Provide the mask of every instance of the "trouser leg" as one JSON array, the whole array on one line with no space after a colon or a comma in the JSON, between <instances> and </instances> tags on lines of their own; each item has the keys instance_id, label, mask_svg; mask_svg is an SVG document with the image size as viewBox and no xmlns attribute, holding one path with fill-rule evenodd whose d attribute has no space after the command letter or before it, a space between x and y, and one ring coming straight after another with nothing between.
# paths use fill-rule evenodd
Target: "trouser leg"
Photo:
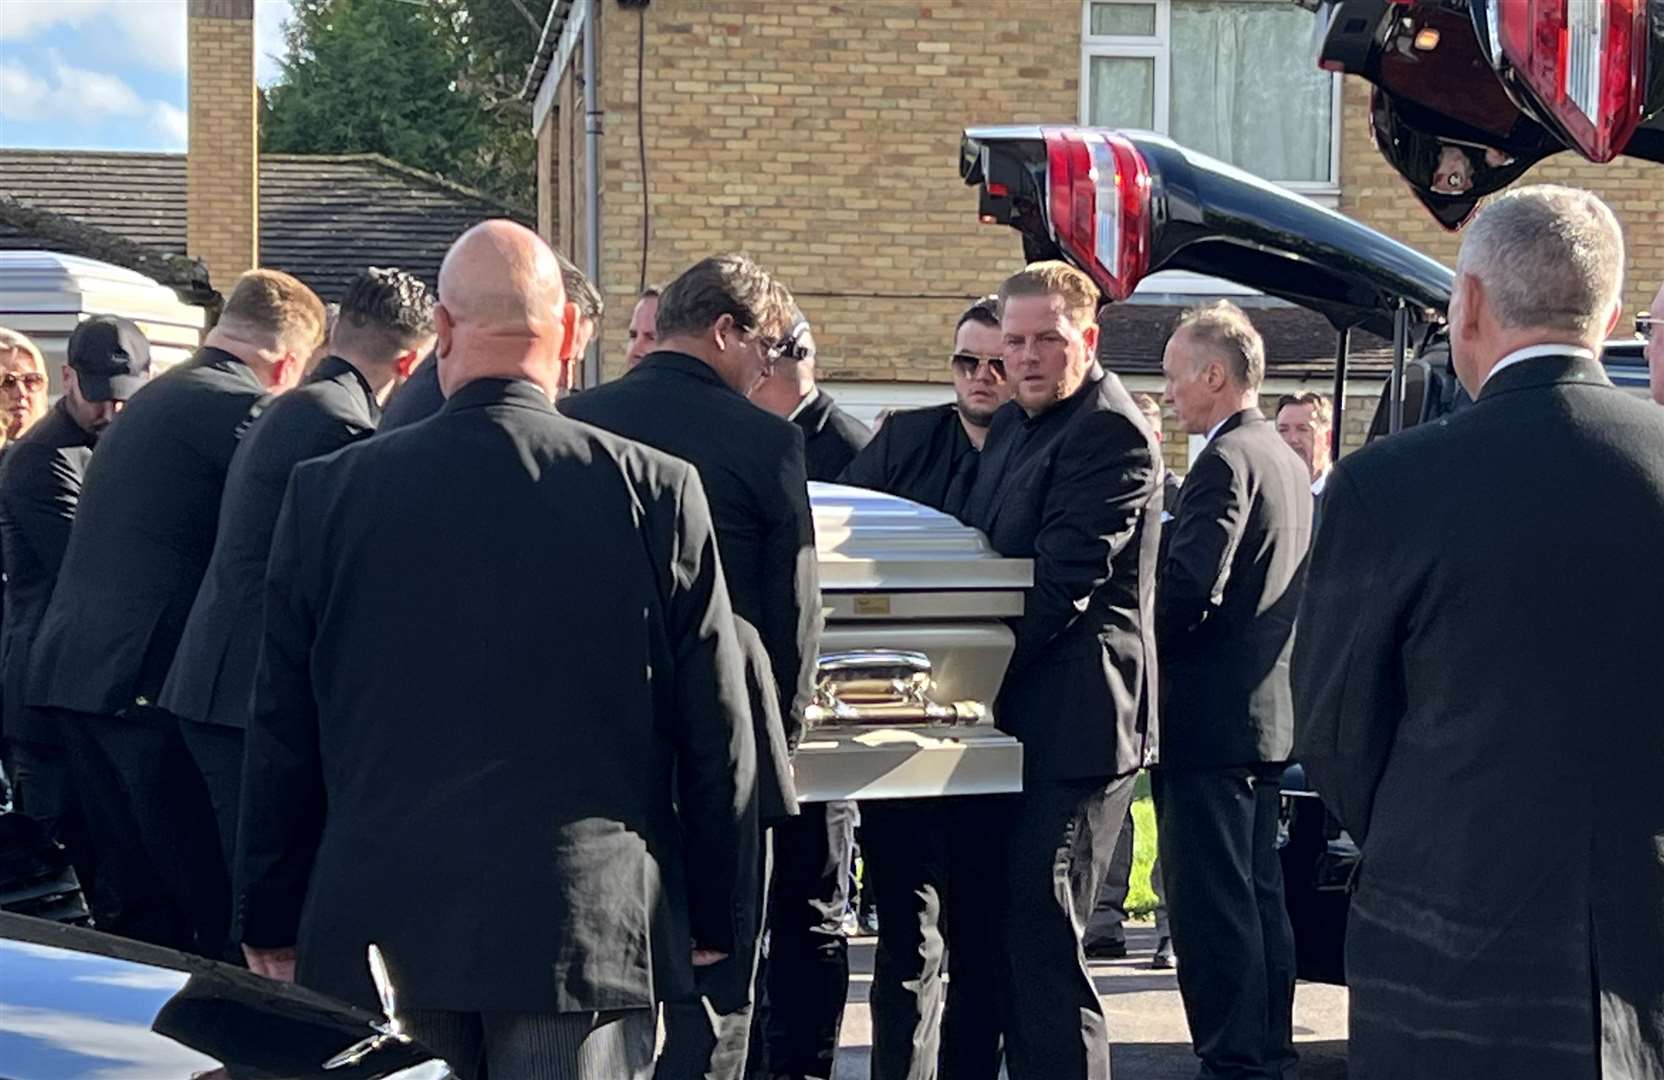
<instances>
[{"instance_id":1,"label":"trouser leg","mask_svg":"<svg viewBox=\"0 0 1664 1080\"><path fill-rule=\"evenodd\" d=\"M1031 782L1019 796L1008 842L1007 903L1007 1069L1013 1080L1109 1080L1108 1026L1082 949L1082 935L1132 797L1134 776L1108 780Z\"/></svg>"},{"instance_id":2,"label":"trouser leg","mask_svg":"<svg viewBox=\"0 0 1664 1080\"><path fill-rule=\"evenodd\" d=\"M39 823L47 837L62 846L74 870L84 898L96 921L101 913L112 912L114 901L107 899L98 878L96 851L82 808L68 753L62 746L29 740L12 741L13 795L16 810Z\"/></svg>"},{"instance_id":3,"label":"trouser leg","mask_svg":"<svg viewBox=\"0 0 1664 1080\"><path fill-rule=\"evenodd\" d=\"M757 1028L759 982L762 977L762 943L767 930L766 915L771 866L772 829L765 829L761 837L758 909L763 922L744 955L736 955L694 973L699 996L696 1000L667 1002L663 1008L665 1040L654 1074L657 1080L743 1080L763 1072L760 1033ZM744 987L744 1005L724 1011L712 1000L728 1001L731 995L722 992L736 981Z\"/></svg>"},{"instance_id":4,"label":"trouser leg","mask_svg":"<svg viewBox=\"0 0 1664 1080\"><path fill-rule=\"evenodd\" d=\"M1155 910L1155 928L1158 939L1171 937L1170 923L1166 900L1166 892L1159 853L1152 863L1151 874L1151 887L1157 902Z\"/></svg>"},{"instance_id":5,"label":"trouser leg","mask_svg":"<svg viewBox=\"0 0 1664 1080\"><path fill-rule=\"evenodd\" d=\"M1297 967L1295 946L1284 893L1281 859L1276 846L1281 805L1281 765L1257 772L1254 780L1255 806L1253 862L1254 883L1266 961L1268 1021L1265 1059L1272 1077L1294 1077L1297 1059L1293 1044L1292 1013Z\"/></svg>"},{"instance_id":6,"label":"trouser leg","mask_svg":"<svg viewBox=\"0 0 1664 1080\"><path fill-rule=\"evenodd\" d=\"M171 948L191 951L195 946L191 923L170 884L150 857L124 775L136 764L126 760L125 739L119 737L123 720L55 709L52 713L62 733L71 770L102 879L98 887L109 905L98 925L104 932Z\"/></svg>"},{"instance_id":7,"label":"trouser leg","mask_svg":"<svg viewBox=\"0 0 1664 1080\"><path fill-rule=\"evenodd\" d=\"M1265 919L1260 909L1262 889L1255 877L1269 874L1257 869L1256 848L1266 847L1266 857L1275 862L1275 808L1270 809L1269 825L1258 804L1276 796L1276 781L1258 784L1253 771L1247 767L1222 770L1157 770L1161 853L1166 866L1180 991L1204 1079L1282 1077L1282 1062L1267 1058L1267 1047L1274 1041L1272 1013L1292 1003L1292 942L1289 938L1289 995L1285 1006L1274 1005L1267 994L1279 962L1268 957ZM1281 906L1280 876L1276 901Z\"/></svg>"},{"instance_id":8,"label":"trouser leg","mask_svg":"<svg viewBox=\"0 0 1664 1080\"><path fill-rule=\"evenodd\" d=\"M766 1013L764 1017L769 1071L794 1077L830 1078L834 1065L848 983L847 941L841 929L848 900L848 871L853 845L853 805L806 803L798 816L776 826L775 871L770 907Z\"/></svg>"},{"instance_id":9,"label":"trouser leg","mask_svg":"<svg viewBox=\"0 0 1664 1080\"><path fill-rule=\"evenodd\" d=\"M653 1010L644 1008L593 1013L550 1013L490 1012L481 1014L484 1036L486 1072L490 1080L643 1080L652 1074L655 1027Z\"/></svg>"},{"instance_id":10,"label":"trouser leg","mask_svg":"<svg viewBox=\"0 0 1664 1080\"><path fill-rule=\"evenodd\" d=\"M229 879L235 858L237 827L243 766L244 733L242 729L225 725L181 721L179 726L183 739L206 789L213 811L223 861Z\"/></svg>"},{"instance_id":11,"label":"trouser leg","mask_svg":"<svg viewBox=\"0 0 1664 1080\"><path fill-rule=\"evenodd\" d=\"M1007 835L1017 796L985 796L945 800L942 808L947 849L947 881L944 916L949 975L939 1057L941 1080L994 1080L1000 1074L1006 1018L1005 1014L1007 931L1005 915L1006 894L1002 884L1007 875Z\"/></svg>"},{"instance_id":12,"label":"trouser leg","mask_svg":"<svg viewBox=\"0 0 1664 1080\"><path fill-rule=\"evenodd\" d=\"M405 1010L400 1018L410 1036L445 1061L460 1080L482 1080L484 1065L484 1040L482 1019L479 1013L439 1010L417 1010Z\"/></svg>"},{"instance_id":13,"label":"trouser leg","mask_svg":"<svg viewBox=\"0 0 1664 1080\"><path fill-rule=\"evenodd\" d=\"M936 1076L940 1034L946 987L943 977L945 954L942 921L946 863L946 843L940 820L942 809L937 800L898 800L863 804L865 893L871 896L879 918L870 1006L873 1036L872 1080L932 1080Z\"/></svg>"},{"instance_id":14,"label":"trouser leg","mask_svg":"<svg viewBox=\"0 0 1664 1080\"><path fill-rule=\"evenodd\" d=\"M1104 877L1104 882L1087 923L1084 938L1087 947L1108 942L1125 943L1124 921L1127 917L1126 904L1129 893L1134 859L1134 825L1129 805Z\"/></svg>"}]
</instances>

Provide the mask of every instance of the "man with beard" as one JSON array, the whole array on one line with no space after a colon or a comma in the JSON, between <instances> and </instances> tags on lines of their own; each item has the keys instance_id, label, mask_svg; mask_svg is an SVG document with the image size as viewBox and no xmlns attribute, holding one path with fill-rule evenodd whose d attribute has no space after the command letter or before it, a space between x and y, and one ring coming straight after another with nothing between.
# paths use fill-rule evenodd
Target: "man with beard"
<instances>
[{"instance_id":1,"label":"man with beard","mask_svg":"<svg viewBox=\"0 0 1664 1080\"><path fill-rule=\"evenodd\" d=\"M17 808L41 823L48 835L66 849L100 930L124 933L123 915L139 921L142 892L127 898L133 910L122 912L121 861L133 862L133 852L98 850L86 826L82 793L76 789L62 731L49 714L24 706L24 687L30 647L53 591L79 501L82 478L97 439L128 399L149 378L150 345L136 325L125 319L97 315L79 324L67 344L68 362L61 373L65 392L47 416L9 446L0 476L0 541L4 548L7 583L3 621L0 625L0 678L4 684L5 736L13 766ZM85 792L86 800L106 797L104 791ZM133 872L148 873L141 863Z\"/></svg>"},{"instance_id":2,"label":"man with beard","mask_svg":"<svg viewBox=\"0 0 1664 1080\"><path fill-rule=\"evenodd\" d=\"M862 802L862 848L866 879L879 917L871 1001L873 1034L872 1075L876 1080L907 1080L934 1075L945 1024L949 1060L959 1055L955 1042L975 1004L961 1001L951 979L943 980L952 952L953 912L979 903L990 887L984 877L987 861L974 804L958 800L927 799ZM953 492L962 498L995 411L1012 396L1003 359L997 295L973 303L958 319L950 362L957 398L954 403L893 413L839 478L839 482L897 495L936 509L945 509Z\"/></svg>"},{"instance_id":3,"label":"man with beard","mask_svg":"<svg viewBox=\"0 0 1664 1080\"><path fill-rule=\"evenodd\" d=\"M258 653L265 574L273 530L291 472L299 462L328 454L376 432L383 400L434 345L433 295L419 279L397 269L369 268L349 284L328 343L326 356L302 385L274 402L251 426L232 459L221 504L217 536L208 569L194 603L160 699L160 706L181 720L180 730L211 799L227 868L234 856L246 724Z\"/></svg>"}]
</instances>

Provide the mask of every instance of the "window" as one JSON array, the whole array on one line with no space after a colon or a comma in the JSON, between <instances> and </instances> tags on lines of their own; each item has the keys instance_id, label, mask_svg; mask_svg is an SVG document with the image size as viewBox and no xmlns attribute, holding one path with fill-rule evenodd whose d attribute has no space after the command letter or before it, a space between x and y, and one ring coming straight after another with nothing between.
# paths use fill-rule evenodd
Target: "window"
<instances>
[{"instance_id":1,"label":"window","mask_svg":"<svg viewBox=\"0 0 1664 1080\"><path fill-rule=\"evenodd\" d=\"M1307 192L1337 191L1340 87L1339 78L1319 69L1307 44L1311 39L1313 15L1285 0L1086 0L1083 6L1082 120L1093 126L1140 128L1164 133L1189 148L1214 156L1255 174Z\"/></svg>"}]
</instances>

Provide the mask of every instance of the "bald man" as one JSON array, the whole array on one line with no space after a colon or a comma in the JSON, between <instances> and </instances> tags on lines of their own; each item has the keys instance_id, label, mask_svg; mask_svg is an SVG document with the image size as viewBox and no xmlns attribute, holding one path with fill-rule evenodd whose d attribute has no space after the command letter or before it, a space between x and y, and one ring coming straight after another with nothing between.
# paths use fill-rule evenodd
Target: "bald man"
<instances>
[{"instance_id":1,"label":"bald man","mask_svg":"<svg viewBox=\"0 0 1664 1080\"><path fill-rule=\"evenodd\" d=\"M569 382L577 311L566 299L554 255L531 231L497 220L466 232L444 260L435 315L439 380L447 402L432 418L297 467L274 533L260 669L249 727L236 881L242 941L251 968L375 1008L365 951L373 941L385 956L408 1030L463 1076L619 1080L651 1074L657 1002L693 993L693 970L740 950L755 915L755 756L741 657L702 484L686 463L558 416L551 401Z\"/></svg>"}]
</instances>

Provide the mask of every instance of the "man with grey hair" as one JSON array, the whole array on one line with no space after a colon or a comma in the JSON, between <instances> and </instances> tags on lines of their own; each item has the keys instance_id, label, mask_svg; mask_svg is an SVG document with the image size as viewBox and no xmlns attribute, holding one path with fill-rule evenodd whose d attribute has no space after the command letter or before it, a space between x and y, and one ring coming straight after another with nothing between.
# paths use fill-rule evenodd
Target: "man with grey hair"
<instances>
[{"instance_id":1,"label":"man with grey hair","mask_svg":"<svg viewBox=\"0 0 1664 1080\"><path fill-rule=\"evenodd\" d=\"M1297 758L1363 853L1346 940L1350 990L1350 1076L1362 1080L1457 1076L1664 1078L1664 745L1655 674L1636 654L1637 642L1656 642L1664 594L1664 414L1613 387L1596 354L1620 315L1623 243L1617 219L1592 193L1534 185L1501 196L1481 211L1463 239L1449 313L1452 360L1473 407L1366 448L1338 464L1328 486L1325 526L1313 552L1294 665Z\"/></svg>"},{"instance_id":2,"label":"man with grey hair","mask_svg":"<svg viewBox=\"0 0 1664 1080\"><path fill-rule=\"evenodd\" d=\"M1277 849L1281 778L1291 754L1292 730L1288 665L1311 528L1312 502L1309 471L1256 406L1264 369L1264 344L1246 314L1226 300L1186 312L1167 343L1163 361L1167 394L1187 432L1209 439L1188 473L1164 531L1155 607L1161 693L1161 743L1153 783L1180 990L1203 1078L1281 1078L1294 1076L1292 1026L1295 956Z\"/></svg>"}]
</instances>

